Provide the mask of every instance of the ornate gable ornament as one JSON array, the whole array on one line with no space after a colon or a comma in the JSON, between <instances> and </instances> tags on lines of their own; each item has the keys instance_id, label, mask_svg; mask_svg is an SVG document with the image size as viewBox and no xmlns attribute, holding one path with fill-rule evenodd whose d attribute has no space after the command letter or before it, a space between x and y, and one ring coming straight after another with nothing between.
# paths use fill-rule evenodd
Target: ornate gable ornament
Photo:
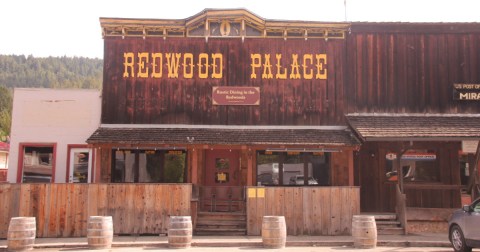
<instances>
[{"instance_id":1,"label":"ornate gable ornament","mask_svg":"<svg viewBox=\"0 0 480 252\"><path fill-rule=\"evenodd\" d=\"M262 18L255 14L245 9L206 9L201 12L191 17L184 19L139 19L117 18L100 18L103 38L108 37L143 37L144 39L148 37L162 37L165 39L169 37L204 37L208 42L208 38L253 38L281 38L288 39L292 38L299 39L344 39L350 27L350 23L346 22L291 21L287 20L270 20Z\"/></svg>"}]
</instances>

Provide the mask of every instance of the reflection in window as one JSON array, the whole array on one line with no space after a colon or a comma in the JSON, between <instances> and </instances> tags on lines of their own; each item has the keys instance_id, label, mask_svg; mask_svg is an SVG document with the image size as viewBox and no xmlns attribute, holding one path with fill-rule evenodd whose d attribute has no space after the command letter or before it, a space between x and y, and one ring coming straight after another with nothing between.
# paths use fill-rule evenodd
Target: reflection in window
<instances>
[{"instance_id":1,"label":"reflection in window","mask_svg":"<svg viewBox=\"0 0 480 252\"><path fill-rule=\"evenodd\" d=\"M412 150L407 152L402 156L400 164L401 169L404 182L440 182L440 172L437 165L435 152L430 150ZM392 153L388 153L386 156L386 177L388 181L398 181L398 173L396 168L397 164L396 159L396 154Z\"/></svg>"},{"instance_id":2,"label":"reflection in window","mask_svg":"<svg viewBox=\"0 0 480 252\"><path fill-rule=\"evenodd\" d=\"M22 173L23 183L42 182L47 183L52 182L53 166L54 161L53 158L54 147L35 147L25 146L23 149L23 168L22 166L23 175Z\"/></svg>"},{"instance_id":3,"label":"reflection in window","mask_svg":"<svg viewBox=\"0 0 480 252\"><path fill-rule=\"evenodd\" d=\"M72 182L77 183L87 183L88 181L89 165L89 159L90 153L87 151L74 151L73 154L73 167Z\"/></svg>"},{"instance_id":4,"label":"reflection in window","mask_svg":"<svg viewBox=\"0 0 480 252\"><path fill-rule=\"evenodd\" d=\"M125 182L156 183L181 183L185 182L186 152L181 150L124 150L120 149L113 152L112 182Z\"/></svg>"},{"instance_id":5,"label":"reflection in window","mask_svg":"<svg viewBox=\"0 0 480 252\"><path fill-rule=\"evenodd\" d=\"M279 153L265 152L258 152L257 157L257 185L279 185L279 171L280 155Z\"/></svg>"},{"instance_id":6,"label":"reflection in window","mask_svg":"<svg viewBox=\"0 0 480 252\"><path fill-rule=\"evenodd\" d=\"M305 185L321 185L326 186L330 185L330 178L329 153L317 152L275 152L261 151L257 153L257 185L292 185L296 186Z\"/></svg>"}]
</instances>

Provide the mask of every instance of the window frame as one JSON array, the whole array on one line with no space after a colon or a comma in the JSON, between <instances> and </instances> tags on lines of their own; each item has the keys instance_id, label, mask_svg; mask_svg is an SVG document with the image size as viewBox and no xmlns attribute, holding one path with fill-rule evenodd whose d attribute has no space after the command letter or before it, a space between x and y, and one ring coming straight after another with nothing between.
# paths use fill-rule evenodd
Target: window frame
<instances>
[{"instance_id":1,"label":"window frame","mask_svg":"<svg viewBox=\"0 0 480 252\"><path fill-rule=\"evenodd\" d=\"M46 143L26 142L22 142L20 143L19 144L19 150L17 172L17 183L24 183L23 180L24 159L25 149L27 147L51 147L53 148L52 159L52 174L50 183L55 183L56 163L57 145L58 144L54 142L52 143Z\"/></svg>"}]
</instances>

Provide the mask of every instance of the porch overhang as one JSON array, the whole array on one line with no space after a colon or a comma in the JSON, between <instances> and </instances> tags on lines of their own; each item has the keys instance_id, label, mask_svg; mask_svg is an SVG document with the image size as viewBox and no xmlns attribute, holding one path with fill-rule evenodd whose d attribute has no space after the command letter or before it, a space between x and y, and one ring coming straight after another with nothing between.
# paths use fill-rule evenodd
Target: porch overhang
<instances>
[{"instance_id":1,"label":"porch overhang","mask_svg":"<svg viewBox=\"0 0 480 252\"><path fill-rule=\"evenodd\" d=\"M86 141L90 144L135 144L156 145L160 144L171 145L206 145L256 145L277 146L281 145L290 146L313 146L317 148L323 146L348 147L356 147L360 145L360 141L347 126L235 126L213 125L137 125L102 124Z\"/></svg>"},{"instance_id":2,"label":"porch overhang","mask_svg":"<svg viewBox=\"0 0 480 252\"><path fill-rule=\"evenodd\" d=\"M480 140L480 114L397 114L357 113L355 114L347 114L346 117L348 123L362 141L451 141Z\"/></svg>"}]
</instances>

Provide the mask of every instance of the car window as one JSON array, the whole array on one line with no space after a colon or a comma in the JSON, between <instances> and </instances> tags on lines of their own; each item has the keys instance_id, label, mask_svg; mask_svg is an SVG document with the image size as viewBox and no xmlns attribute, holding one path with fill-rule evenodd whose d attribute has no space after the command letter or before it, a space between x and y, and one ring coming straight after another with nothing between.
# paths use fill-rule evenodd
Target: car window
<instances>
[{"instance_id":1,"label":"car window","mask_svg":"<svg viewBox=\"0 0 480 252\"><path fill-rule=\"evenodd\" d=\"M480 202L477 202L475 206L473 207L474 211L475 212L480 213Z\"/></svg>"}]
</instances>

